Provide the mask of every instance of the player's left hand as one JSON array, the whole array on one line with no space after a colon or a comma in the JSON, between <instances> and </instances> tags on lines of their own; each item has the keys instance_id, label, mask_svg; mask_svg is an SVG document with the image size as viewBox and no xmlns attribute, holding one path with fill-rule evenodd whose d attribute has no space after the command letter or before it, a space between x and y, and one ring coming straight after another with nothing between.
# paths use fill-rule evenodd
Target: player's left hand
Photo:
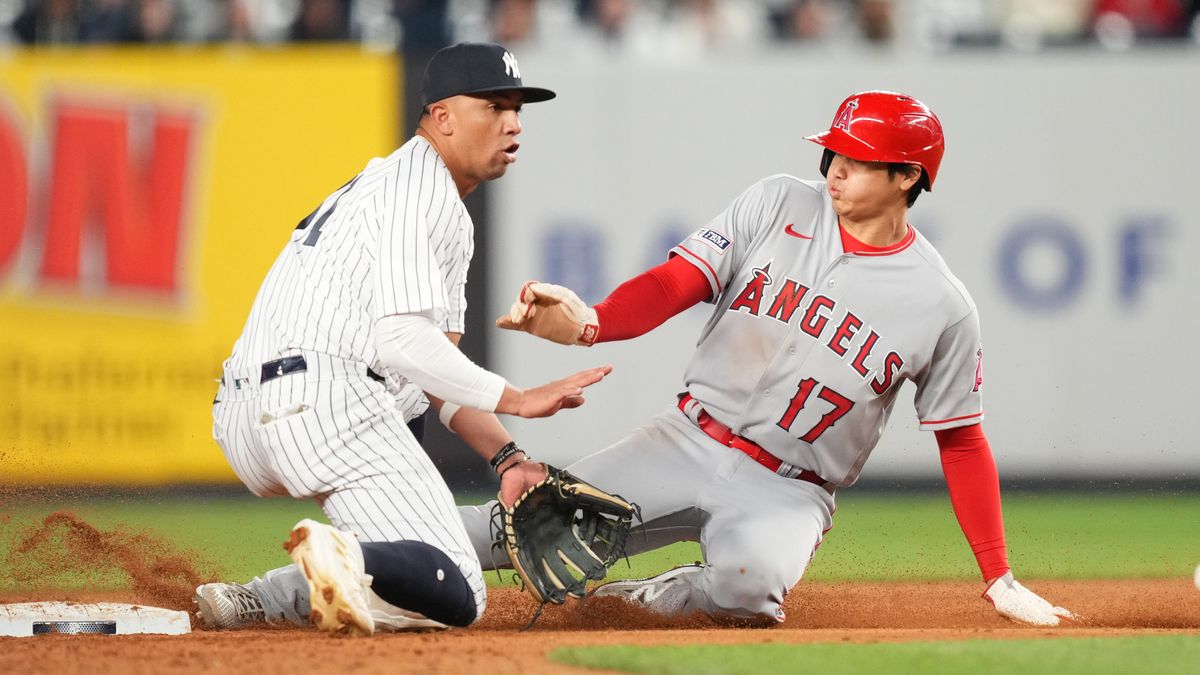
<instances>
[{"instance_id":1,"label":"player's left hand","mask_svg":"<svg viewBox=\"0 0 1200 675\"><path fill-rule=\"evenodd\" d=\"M581 371L562 379L536 387L520 391L510 388L506 390L496 408L496 413L513 414L526 418L549 417L563 409L576 408L584 404L583 389L600 381L613 370L611 364Z\"/></svg>"},{"instance_id":2,"label":"player's left hand","mask_svg":"<svg viewBox=\"0 0 1200 675\"><path fill-rule=\"evenodd\" d=\"M997 612L1009 619L1021 623L1038 626L1058 626L1063 618L1070 619L1078 619L1076 615L1064 608L1053 605L1015 580L1011 571L996 579L989 586L982 596L993 604Z\"/></svg>"},{"instance_id":3,"label":"player's left hand","mask_svg":"<svg viewBox=\"0 0 1200 675\"><path fill-rule=\"evenodd\" d=\"M504 471L500 478L500 489L498 495L499 500L504 507L511 508L517 499L530 488L547 478L547 469L545 464L526 460L522 460L521 462Z\"/></svg>"}]
</instances>

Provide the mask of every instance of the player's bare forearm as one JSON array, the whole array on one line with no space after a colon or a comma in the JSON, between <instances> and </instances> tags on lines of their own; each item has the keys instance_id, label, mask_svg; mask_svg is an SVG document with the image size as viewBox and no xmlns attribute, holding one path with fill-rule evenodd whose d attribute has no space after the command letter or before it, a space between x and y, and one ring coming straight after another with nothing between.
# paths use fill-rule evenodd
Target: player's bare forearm
<instances>
[{"instance_id":1,"label":"player's bare forearm","mask_svg":"<svg viewBox=\"0 0 1200 675\"><path fill-rule=\"evenodd\" d=\"M448 428L461 438L479 455L490 462L494 456L513 440L494 413L468 408L459 408L448 421ZM519 495L546 476L545 466L534 462L527 462L528 456L523 450L517 450L493 468L501 478L500 500L506 505L511 506ZM440 413L444 402L430 395L431 406Z\"/></svg>"},{"instance_id":2,"label":"player's bare forearm","mask_svg":"<svg viewBox=\"0 0 1200 675\"><path fill-rule=\"evenodd\" d=\"M433 406L446 426L478 454L490 462L506 446L514 441L495 413L470 408L459 407L449 412L449 416L442 415L444 401L426 393ZM519 495L546 476L544 465L526 461L529 455L522 450L517 450L492 467L501 478L500 500L506 505L511 505ZM446 337L456 346L460 345L461 333L447 333ZM520 391L508 386L506 390Z\"/></svg>"},{"instance_id":3,"label":"player's bare forearm","mask_svg":"<svg viewBox=\"0 0 1200 675\"><path fill-rule=\"evenodd\" d=\"M513 440L494 413L461 406L450 418L448 428L460 438L479 455L489 460L503 447ZM427 394L433 408L440 413L444 402L431 395Z\"/></svg>"}]
</instances>

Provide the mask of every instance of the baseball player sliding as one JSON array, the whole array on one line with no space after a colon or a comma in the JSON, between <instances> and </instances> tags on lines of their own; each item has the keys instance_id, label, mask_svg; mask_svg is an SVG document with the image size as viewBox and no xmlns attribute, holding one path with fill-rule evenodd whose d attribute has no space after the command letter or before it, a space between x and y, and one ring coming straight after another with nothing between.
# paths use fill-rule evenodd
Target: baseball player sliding
<instances>
[{"instance_id":1,"label":"baseball player sliding","mask_svg":"<svg viewBox=\"0 0 1200 675\"><path fill-rule=\"evenodd\" d=\"M833 523L836 490L852 485L880 437L902 381L913 381L920 428L934 432L954 511L987 584L984 595L1003 616L1032 625L1055 625L1071 613L1046 601L1014 580L1007 560L997 472L982 426L982 349L977 309L969 294L928 241L908 223L908 213L921 191L933 189L944 147L941 123L929 108L907 95L875 91L852 95L841 104L828 131L807 138L824 148L820 166L823 183L776 174L751 185L715 218L671 250L668 261L624 283L594 307L586 307L570 289L531 281L522 288L510 314L496 323L561 343L586 345L637 337L702 300L716 306L685 373L685 386L676 403L619 442L568 467L575 474L639 503L646 535L629 537L630 553L684 540L700 541L705 563L678 567L648 579L607 583L595 590L596 596L615 596L668 616L702 611L715 619L768 625L785 620L782 605ZM489 550L488 506L461 509L468 532L478 552Z\"/></svg>"},{"instance_id":2,"label":"baseball player sliding","mask_svg":"<svg viewBox=\"0 0 1200 675\"><path fill-rule=\"evenodd\" d=\"M309 616L321 629L366 634L376 630L470 625L484 612L485 590L479 562L446 485L419 442L419 419L431 402L442 421L503 473L500 494L507 504L546 473L540 465L525 462L494 413L539 417L582 404L582 389L601 380L611 368L594 368L536 388L520 389L469 361L456 347L464 327L464 286L473 250L473 225L461 199L484 181L500 178L517 158L521 105L554 98L553 91L523 85L515 56L497 44L463 43L440 50L428 63L421 86L425 106L415 136L387 158L373 160L298 225L261 286L244 330L227 361L214 405L214 436L238 476L255 495L316 499L337 529L305 519L295 526L287 546L297 565L274 570L247 584L205 584L195 591L200 617L210 627L232 628L275 618L303 623Z\"/></svg>"}]
</instances>

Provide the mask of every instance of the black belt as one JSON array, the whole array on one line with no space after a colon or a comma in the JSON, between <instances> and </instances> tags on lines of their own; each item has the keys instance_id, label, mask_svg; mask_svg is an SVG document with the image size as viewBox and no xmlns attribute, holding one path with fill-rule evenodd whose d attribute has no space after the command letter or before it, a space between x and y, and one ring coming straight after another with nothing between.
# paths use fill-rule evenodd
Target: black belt
<instances>
[{"instance_id":1,"label":"black belt","mask_svg":"<svg viewBox=\"0 0 1200 675\"><path fill-rule=\"evenodd\" d=\"M290 356L264 363L262 366L260 383L262 384L286 375L307 371L307 362L303 356ZM406 423L419 443L423 441L424 433L424 415L420 415ZM367 373L370 378L381 383L385 383L385 378L368 367ZM217 403L218 399L214 398L213 404Z\"/></svg>"},{"instance_id":2,"label":"black belt","mask_svg":"<svg viewBox=\"0 0 1200 675\"><path fill-rule=\"evenodd\" d=\"M264 384L285 375L307 371L307 362L303 356L290 356L264 363L261 368L261 376L260 383Z\"/></svg>"},{"instance_id":3,"label":"black belt","mask_svg":"<svg viewBox=\"0 0 1200 675\"><path fill-rule=\"evenodd\" d=\"M267 362L262 365L260 384L264 384L270 381L286 375L307 371L307 362L303 356L295 355ZM385 383L385 378L368 367L367 373L370 378L381 383Z\"/></svg>"}]
</instances>

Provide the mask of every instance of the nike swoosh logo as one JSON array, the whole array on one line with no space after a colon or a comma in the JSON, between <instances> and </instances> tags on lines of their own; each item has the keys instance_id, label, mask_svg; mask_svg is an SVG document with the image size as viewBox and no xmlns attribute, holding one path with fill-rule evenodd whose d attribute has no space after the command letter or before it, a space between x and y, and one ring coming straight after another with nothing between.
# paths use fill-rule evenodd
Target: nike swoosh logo
<instances>
[{"instance_id":1,"label":"nike swoosh logo","mask_svg":"<svg viewBox=\"0 0 1200 675\"><path fill-rule=\"evenodd\" d=\"M785 232L789 235L795 237L807 240L811 240L814 238L811 236L805 235L795 231L793 228L795 223L789 223L785 228Z\"/></svg>"},{"instance_id":2,"label":"nike swoosh logo","mask_svg":"<svg viewBox=\"0 0 1200 675\"><path fill-rule=\"evenodd\" d=\"M635 594L640 602L644 605L649 605L652 603L667 590L668 584L662 584L657 586L651 585L645 586L639 589Z\"/></svg>"}]
</instances>

